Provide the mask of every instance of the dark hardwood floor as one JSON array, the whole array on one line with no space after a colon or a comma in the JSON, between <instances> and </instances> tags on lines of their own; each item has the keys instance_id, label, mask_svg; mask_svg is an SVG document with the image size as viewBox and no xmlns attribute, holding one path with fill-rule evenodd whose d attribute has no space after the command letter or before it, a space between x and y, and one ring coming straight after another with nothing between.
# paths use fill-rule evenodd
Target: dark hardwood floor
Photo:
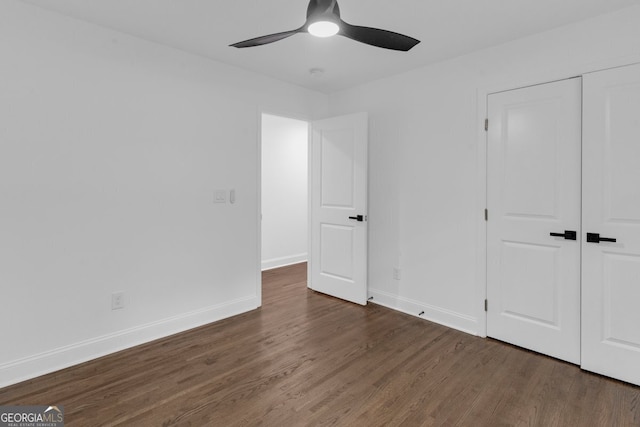
<instances>
[{"instance_id":1,"label":"dark hardwood floor","mask_svg":"<svg viewBox=\"0 0 640 427\"><path fill-rule=\"evenodd\" d=\"M67 426L127 425L132 426L179 425L204 426L237 426L252 425L275 426L438 426L442 425L483 426L640 426L640 388L581 371L578 367L492 340L479 338L375 305L361 307L307 290L305 263L263 273L263 308L0 390L0 404L63 404Z\"/></svg>"}]
</instances>

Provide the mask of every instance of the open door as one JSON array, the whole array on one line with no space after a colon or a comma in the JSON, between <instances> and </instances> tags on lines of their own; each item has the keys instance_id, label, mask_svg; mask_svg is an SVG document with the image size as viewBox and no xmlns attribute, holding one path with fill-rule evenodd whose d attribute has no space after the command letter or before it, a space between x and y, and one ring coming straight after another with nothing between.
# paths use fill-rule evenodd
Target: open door
<instances>
[{"instance_id":1,"label":"open door","mask_svg":"<svg viewBox=\"0 0 640 427\"><path fill-rule=\"evenodd\" d=\"M310 221L311 231L309 287L316 291L359 304L365 305L367 301L367 172L368 120L366 112L313 122L311 129L311 217Z\"/></svg>"}]
</instances>

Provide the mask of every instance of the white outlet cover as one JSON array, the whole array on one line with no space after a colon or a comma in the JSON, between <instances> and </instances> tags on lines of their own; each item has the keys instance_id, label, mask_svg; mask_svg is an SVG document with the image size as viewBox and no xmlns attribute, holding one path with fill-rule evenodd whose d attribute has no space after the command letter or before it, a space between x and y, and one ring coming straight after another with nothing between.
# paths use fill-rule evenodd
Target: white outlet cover
<instances>
[{"instance_id":1,"label":"white outlet cover","mask_svg":"<svg viewBox=\"0 0 640 427\"><path fill-rule=\"evenodd\" d=\"M122 292L112 293L111 308L112 310L116 310L123 309L125 304L124 297L124 293Z\"/></svg>"}]
</instances>

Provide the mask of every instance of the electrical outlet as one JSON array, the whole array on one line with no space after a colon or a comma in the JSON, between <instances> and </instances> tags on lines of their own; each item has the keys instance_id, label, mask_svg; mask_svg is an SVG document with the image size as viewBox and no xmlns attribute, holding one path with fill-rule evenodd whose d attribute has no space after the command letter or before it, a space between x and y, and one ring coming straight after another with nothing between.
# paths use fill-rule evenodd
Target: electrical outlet
<instances>
[{"instance_id":1,"label":"electrical outlet","mask_svg":"<svg viewBox=\"0 0 640 427\"><path fill-rule=\"evenodd\" d=\"M401 270L399 268L395 268L394 266L393 271L393 276L394 280L400 280L401 278Z\"/></svg>"},{"instance_id":2,"label":"electrical outlet","mask_svg":"<svg viewBox=\"0 0 640 427\"><path fill-rule=\"evenodd\" d=\"M111 308L112 310L116 310L123 309L125 304L124 297L124 292L118 292L112 294L111 303Z\"/></svg>"}]
</instances>

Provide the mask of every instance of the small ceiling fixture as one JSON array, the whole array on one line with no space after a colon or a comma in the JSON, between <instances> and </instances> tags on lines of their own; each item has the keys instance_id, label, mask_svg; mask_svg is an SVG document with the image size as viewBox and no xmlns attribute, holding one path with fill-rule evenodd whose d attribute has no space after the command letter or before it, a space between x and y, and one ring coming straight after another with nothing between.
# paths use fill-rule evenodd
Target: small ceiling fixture
<instances>
[{"instance_id":1,"label":"small ceiling fixture","mask_svg":"<svg viewBox=\"0 0 640 427\"><path fill-rule=\"evenodd\" d=\"M320 77L324 75L325 71L324 69L320 68L312 68L309 70L309 74L313 77L319 78Z\"/></svg>"},{"instance_id":2,"label":"small ceiling fixture","mask_svg":"<svg viewBox=\"0 0 640 427\"><path fill-rule=\"evenodd\" d=\"M305 23L299 28L289 31L263 36L232 44L231 47L242 48L264 45L278 41L299 33L307 32L318 37L328 37L338 34L359 42L382 48L401 51L408 51L421 41L408 36L390 31L381 29L351 25L341 19L337 0L310 0L307 10L307 18Z\"/></svg>"}]
</instances>

